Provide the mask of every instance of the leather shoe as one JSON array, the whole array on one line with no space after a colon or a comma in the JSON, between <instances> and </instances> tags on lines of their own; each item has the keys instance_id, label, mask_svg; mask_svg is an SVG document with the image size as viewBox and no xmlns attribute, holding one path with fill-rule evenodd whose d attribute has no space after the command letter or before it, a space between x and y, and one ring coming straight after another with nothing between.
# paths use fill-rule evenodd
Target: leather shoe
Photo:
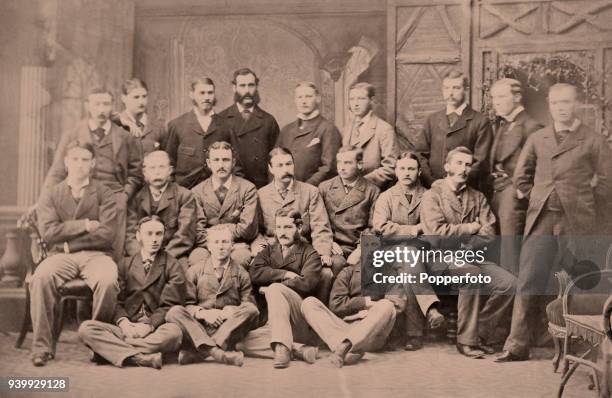
<instances>
[{"instance_id":1,"label":"leather shoe","mask_svg":"<svg viewBox=\"0 0 612 398\"><path fill-rule=\"evenodd\" d=\"M423 346L423 342L422 338L418 337L411 337L413 338L408 338L408 339L404 347L404 350L409 351L415 351L421 349Z\"/></svg>"},{"instance_id":2,"label":"leather shoe","mask_svg":"<svg viewBox=\"0 0 612 398\"><path fill-rule=\"evenodd\" d=\"M137 354L131 357L132 362L136 365L142 367L150 367L158 370L162 368L162 353L154 353L152 354Z\"/></svg>"},{"instance_id":3,"label":"leather shoe","mask_svg":"<svg viewBox=\"0 0 612 398\"><path fill-rule=\"evenodd\" d=\"M484 357L485 353L481 350L475 347L470 346L457 343L457 348L458 352L465 356L472 358L480 359Z\"/></svg>"},{"instance_id":4,"label":"leather shoe","mask_svg":"<svg viewBox=\"0 0 612 398\"><path fill-rule=\"evenodd\" d=\"M239 367L243 366L244 362L244 355L242 352L238 351L226 351L223 357L223 362L228 365L238 366Z\"/></svg>"},{"instance_id":5,"label":"leather shoe","mask_svg":"<svg viewBox=\"0 0 612 398\"><path fill-rule=\"evenodd\" d=\"M488 345L482 344L480 344L477 348L484 352L485 354L490 355L494 354L496 351L497 350L493 347Z\"/></svg>"},{"instance_id":6,"label":"leather shoe","mask_svg":"<svg viewBox=\"0 0 612 398\"><path fill-rule=\"evenodd\" d=\"M274 351L275 353L273 366L278 369L287 368L290 362L290 352L288 348L284 345L280 343L276 343Z\"/></svg>"},{"instance_id":7,"label":"leather shoe","mask_svg":"<svg viewBox=\"0 0 612 398\"><path fill-rule=\"evenodd\" d=\"M178 361L179 365L186 365L195 363L199 363L204 361L204 357L200 354L199 353L188 350L180 350L178 357Z\"/></svg>"},{"instance_id":8,"label":"leather shoe","mask_svg":"<svg viewBox=\"0 0 612 398\"><path fill-rule=\"evenodd\" d=\"M499 363L508 362L519 361L523 361L528 360L528 355L526 356L522 356L516 355L514 354L509 351L504 351L502 354L495 359L495 362Z\"/></svg>"},{"instance_id":9,"label":"leather shoe","mask_svg":"<svg viewBox=\"0 0 612 398\"><path fill-rule=\"evenodd\" d=\"M34 366L39 367L45 366L49 360L53 359L53 355L50 353L44 352L42 353L37 353L32 356L32 362Z\"/></svg>"},{"instance_id":10,"label":"leather shoe","mask_svg":"<svg viewBox=\"0 0 612 398\"><path fill-rule=\"evenodd\" d=\"M303 361L309 364L314 364L316 361L318 349L316 347L308 346L301 346L300 348L292 350L292 355L294 359Z\"/></svg>"}]
</instances>

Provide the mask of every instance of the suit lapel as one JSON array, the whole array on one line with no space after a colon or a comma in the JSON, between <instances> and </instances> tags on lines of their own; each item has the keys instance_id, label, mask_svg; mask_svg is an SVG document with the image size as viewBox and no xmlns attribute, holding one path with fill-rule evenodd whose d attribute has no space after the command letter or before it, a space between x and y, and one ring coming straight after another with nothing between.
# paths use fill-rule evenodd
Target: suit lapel
<instances>
[{"instance_id":1,"label":"suit lapel","mask_svg":"<svg viewBox=\"0 0 612 398\"><path fill-rule=\"evenodd\" d=\"M246 134L254 130L261 128L263 125L263 114L259 107L255 106L251 115L247 121L243 124L238 133L239 136ZM240 121L244 120L240 114L238 115Z\"/></svg>"},{"instance_id":2,"label":"suit lapel","mask_svg":"<svg viewBox=\"0 0 612 398\"><path fill-rule=\"evenodd\" d=\"M195 113L195 110L192 110L189 114L189 116L187 122L192 131L196 133L201 136L205 136L207 134L206 133L202 128L199 122ZM212 126L212 121L211 124Z\"/></svg>"},{"instance_id":3,"label":"suit lapel","mask_svg":"<svg viewBox=\"0 0 612 398\"><path fill-rule=\"evenodd\" d=\"M334 211L338 211L338 209L341 205L346 195L342 182L341 178L339 176L335 176L330 186L329 190L327 194L334 207Z\"/></svg>"},{"instance_id":4,"label":"suit lapel","mask_svg":"<svg viewBox=\"0 0 612 398\"><path fill-rule=\"evenodd\" d=\"M460 130L465 128L467 125L467 121L473 118L473 110L468 106L467 106L455 124L449 128L448 133L448 134L453 133Z\"/></svg>"},{"instance_id":5,"label":"suit lapel","mask_svg":"<svg viewBox=\"0 0 612 398\"><path fill-rule=\"evenodd\" d=\"M578 146L584 139L584 132L583 125L580 125L578 129L574 132L570 132L567 138L558 146L556 150L553 154L553 158L558 156ZM553 133L553 140L554 138L554 131Z\"/></svg>"},{"instance_id":6,"label":"suit lapel","mask_svg":"<svg viewBox=\"0 0 612 398\"><path fill-rule=\"evenodd\" d=\"M461 213L461 223L467 222L471 219L470 216L476 209L476 200L475 196L469 187L466 187L464 194L464 208Z\"/></svg>"},{"instance_id":7,"label":"suit lapel","mask_svg":"<svg viewBox=\"0 0 612 398\"><path fill-rule=\"evenodd\" d=\"M460 222L461 218L463 214L463 207L456 195L447 184L447 182L441 179L441 184L440 188L445 201L449 203L449 205L453 211L453 222Z\"/></svg>"},{"instance_id":8,"label":"suit lapel","mask_svg":"<svg viewBox=\"0 0 612 398\"><path fill-rule=\"evenodd\" d=\"M283 259L282 264L282 268L287 268L295 262L300 258L303 251L303 247L301 243L299 242L293 245L290 250L290 253ZM280 245L279 248L280 250Z\"/></svg>"},{"instance_id":9,"label":"suit lapel","mask_svg":"<svg viewBox=\"0 0 612 398\"><path fill-rule=\"evenodd\" d=\"M219 219L232 207L230 206L235 202L233 198L239 194L239 188L237 183L236 178L232 178L232 183L226 195L223 203L220 208L219 213Z\"/></svg>"},{"instance_id":10,"label":"suit lapel","mask_svg":"<svg viewBox=\"0 0 612 398\"><path fill-rule=\"evenodd\" d=\"M119 152L122 144L122 140L118 131L114 131L120 127L113 125L115 124L111 124L111 128L108 134L110 135L113 151L113 158L117 160L117 155Z\"/></svg>"},{"instance_id":11,"label":"suit lapel","mask_svg":"<svg viewBox=\"0 0 612 398\"><path fill-rule=\"evenodd\" d=\"M501 140L501 134L496 134L494 139L493 150L491 159L495 161L497 152L499 152L499 156L497 156L498 161L502 162L512 155L520 145L523 139L524 124L526 119L526 115L525 111L521 111L517 116L514 121L510 123L509 128L505 134L504 146L497 148L498 145ZM490 163L493 165L493 161Z\"/></svg>"},{"instance_id":12,"label":"suit lapel","mask_svg":"<svg viewBox=\"0 0 612 398\"><path fill-rule=\"evenodd\" d=\"M443 111L439 114L438 123L438 124L440 131L444 132L449 133L451 128L449 124L448 119L445 113L445 111Z\"/></svg>"},{"instance_id":13,"label":"suit lapel","mask_svg":"<svg viewBox=\"0 0 612 398\"><path fill-rule=\"evenodd\" d=\"M358 145L361 147L365 146L367 143L375 134L377 123L377 117L372 113L369 118L368 123L364 125L359 128L359 133L360 133Z\"/></svg>"},{"instance_id":14,"label":"suit lapel","mask_svg":"<svg viewBox=\"0 0 612 398\"><path fill-rule=\"evenodd\" d=\"M158 252L152 265L148 273L145 278L143 286L143 291L153 284L159 279L163 272L165 268L166 260L166 255L162 252ZM141 267L142 265L142 258L141 261Z\"/></svg>"},{"instance_id":15,"label":"suit lapel","mask_svg":"<svg viewBox=\"0 0 612 398\"><path fill-rule=\"evenodd\" d=\"M220 288L220 283L211 260L210 258L206 261L205 266L204 272L206 279L207 277L207 283L212 291L218 292Z\"/></svg>"},{"instance_id":16,"label":"suit lapel","mask_svg":"<svg viewBox=\"0 0 612 398\"><path fill-rule=\"evenodd\" d=\"M425 190L423 186L419 185L418 185L412 197L410 204L409 210L409 214L413 213L419 206L421 202L422 196Z\"/></svg>"},{"instance_id":17,"label":"suit lapel","mask_svg":"<svg viewBox=\"0 0 612 398\"><path fill-rule=\"evenodd\" d=\"M205 200L204 200L206 204L212 207L214 211L220 214L221 205L218 198L213 189L212 183L212 179L208 178L205 183L202 190Z\"/></svg>"},{"instance_id":18,"label":"suit lapel","mask_svg":"<svg viewBox=\"0 0 612 398\"><path fill-rule=\"evenodd\" d=\"M140 289L144 290L144 288L146 277L144 270L141 254L137 253L133 258L129 265L128 274L132 276L137 282L139 287L143 287Z\"/></svg>"},{"instance_id":19,"label":"suit lapel","mask_svg":"<svg viewBox=\"0 0 612 398\"><path fill-rule=\"evenodd\" d=\"M91 208L95 206L97 199L95 190L92 185L91 181L90 184L85 187L83 194L76 207L74 211L74 219L79 219L83 218L82 215L86 214ZM70 191L69 186L68 189Z\"/></svg>"},{"instance_id":20,"label":"suit lapel","mask_svg":"<svg viewBox=\"0 0 612 398\"><path fill-rule=\"evenodd\" d=\"M285 198L282 202L284 207L285 206L294 202L296 197L300 197L300 191L299 186L297 180L294 180L292 189L290 189L287 193ZM280 194L276 191L276 187L273 185L274 189L281 200Z\"/></svg>"},{"instance_id":21,"label":"suit lapel","mask_svg":"<svg viewBox=\"0 0 612 398\"><path fill-rule=\"evenodd\" d=\"M217 292L218 295L222 294L233 287L233 280L237 273L237 266L233 264L230 259L230 262L225 270Z\"/></svg>"},{"instance_id":22,"label":"suit lapel","mask_svg":"<svg viewBox=\"0 0 612 398\"><path fill-rule=\"evenodd\" d=\"M141 207L147 215L151 215L152 210L151 205L151 196L150 189L147 185L147 189L140 192L138 195L140 195L140 205Z\"/></svg>"},{"instance_id":23,"label":"suit lapel","mask_svg":"<svg viewBox=\"0 0 612 398\"><path fill-rule=\"evenodd\" d=\"M363 201L365 197L365 181L363 178L359 178L354 186L344 198L340 205L336 210L336 212L339 212L349 208ZM345 190L341 186L340 189Z\"/></svg>"},{"instance_id":24,"label":"suit lapel","mask_svg":"<svg viewBox=\"0 0 612 398\"><path fill-rule=\"evenodd\" d=\"M165 209L169 206L174 199L176 194L176 188L174 184L170 183L167 188L162 194L157 208L157 214L159 214Z\"/></svg>"},{"instance_id":25,"label":"suit lapel","mask_svg":"<svg viewBox=\"0 0 612 398\"><path fill-rule=\"evenodd\" d=\"M61 183L62 185L62 196L61 194L62 199L60 205L63 211L70 217L75 218L77 211L77 204L72 195L70 188L65 180Z\"/></svg>"}]
</instances>

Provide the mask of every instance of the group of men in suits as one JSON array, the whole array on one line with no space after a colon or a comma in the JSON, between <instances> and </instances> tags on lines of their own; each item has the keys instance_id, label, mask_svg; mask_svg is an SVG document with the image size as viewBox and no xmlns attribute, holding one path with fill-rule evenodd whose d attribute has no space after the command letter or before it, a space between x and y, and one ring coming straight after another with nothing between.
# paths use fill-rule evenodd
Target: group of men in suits
<instances>
[{"instance_id":1,"label":"group of men in suits","mask_svg":"<svg viewBox=\"0 0 612 398\"><path fill-rule=\"evenodd\" d=\"M494 125L467 104L468 78L452 70L443 80L442 91L447 108L430 116L411 151L400 153L395 129L373 113L374 86L361 82L350 87L348 98L352 119L343 133L321 115L319 89L312 83L299 83L294 91L298 119L280 130L273 116L259 108L258 76L247 67L233 73L234 104L216 115L215 83L208 77L194 79L189 86L193 109L168 123L167 128L156 127L146 114L147 86L138 79L129 79L122 87L123 112L112 117L113 93L103 89L93 90L85 101L89 117L72 132L63 133L36 211L51 254L37 269L30 284L34 338L32 363L41 367L56 355L51 332L59 286L79 275L94 292L92 320L82 323L78 333L93 353L92 360L162 368L162 354L179 350L179 363L186 364L209 359L241 367L245 355L273 357L275 368L285 368L293 358L314 364L321 339L332 351L332 362L340 367L384 345L398 319L405 319L406 350L421 349L424 328L443 325L436 288L424 282L411 286L391 284L383 294L369 295L361 291L361 237L365 234L401 237L414 250L422 245L447 250L481 249L501 233L500 261L463 265L445 262L419 263L404 272L443 275L486 274L493 281L486 286L464 282L459 288L457 350L476 359L495 352L488 340L514 305L510 335L498 362L528 359L530 325L525 320L536 303L534 285L551 272L555 252L571 251L573 260L581 255L564 235L592 233L597 215L605 214L607 198L612 192L610 151L603 137L583 125L576 116L578 91L565 83L551 86L549 101L553 125L543 129L523 109L520 83L512 79L499 79L490 90L497 119ZM545 246L537 236L554 236Z\"/></svg>"}]
</instances>

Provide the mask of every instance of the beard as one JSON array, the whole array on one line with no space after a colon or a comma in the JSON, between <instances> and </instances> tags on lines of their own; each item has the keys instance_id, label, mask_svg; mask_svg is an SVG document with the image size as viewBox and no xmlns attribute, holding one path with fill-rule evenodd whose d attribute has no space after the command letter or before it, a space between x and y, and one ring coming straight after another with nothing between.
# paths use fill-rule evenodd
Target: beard
<instances>
[{"instance_id":1,"label":"beard","mask_svg":"<svg viewBox=\"0 0 612 398\"><path fill-rule=\"evenodd\" d=\"M245 98L251 98L253 103L253 105L257 105L260 101L260 97L258 91L256 91L252 96L248 93L241 95L235 91L234 96L234 102L242 104Z\"/></svg>"}]
</instances>

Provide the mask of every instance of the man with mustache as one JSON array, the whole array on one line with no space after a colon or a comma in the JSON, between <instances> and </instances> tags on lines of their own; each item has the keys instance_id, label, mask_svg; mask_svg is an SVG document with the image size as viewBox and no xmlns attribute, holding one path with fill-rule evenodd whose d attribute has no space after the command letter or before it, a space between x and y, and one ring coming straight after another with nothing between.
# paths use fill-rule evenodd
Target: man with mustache
<instances>
[{"instance_id":1,"label":"man with mustache","mask_svg":"<svg viewBox=\"0 0 612 398\"><path fill-rule=\"evenodd\" d=\"M113 246L113 256L116 261L123 258L126 226L127 203L141 187L143 179L142 174L142 149L136 138L132 137L126 130L112 123L110 119L113 103L113 95L109 90L102 88L93 88L88 94L85 102L88 118L79 124L75 131L69 131L61 136L51 167L45 179L41 192L45 192L63 180L67 174L64 164L64 158L67 144L72 141L87 142L93 145L96 160L93 177L102 182L113 192L117 210L117 220Z\"/></svg>"},{"instance_id":2,"label":"man with mustache","mask_svg":"<svg viewBox=\"0 0 612 398\"><path fill-rule=\"evenodd\" d=\"M529 199L520 261L517 292L513 309L511 330L504 347L504 353L495 361L502 362L527 360L529 356L530 334L533 327L529 321L530 314L541 300L541 296L552 293L546 289L546 284L552 272L560 267L571 268L576 260L595 259L598 264L601 260L601 249L592 246L598 241L593 236L602 233L610 213L612 154L604 136L595 132L578 119L578 91L575 86L559 83L550 87L548 98L549 108L553 123L529 136L518 159L514 175L517 198Z\"/></svg>"},{"instance_id":3,"label":"man with mustache","mask_svg":"<svg viewBox=\"0 0 612 398\"><path fill-rule=\"evenodd\" d=\"M295 167L292 153L285 148L274 148L269 155L269 170L274 178L272 182L258 190L261 214L260 230L263 235L259 235L251 245L253 257L267 245L275 243L275 214L278 209L296 209L302 216L302 227L300 231L302 237L307 241L312 242L312 245L321 257L321 261L324 267L320 285L317 295L323 302L327 302L333 276L331 269L332 263L332 250L333 236L325 205L317 188L309 184L295 180Z\"/></svg>"},{"instance_id":4,"label":"man with mustache","mask_svg":"<svg viewBox=\"0 0 612 398\"><path fill-rule=\"evenodd\" d=\"M334 241L332 245L332 271L335 278L345 266L347 260L355 250L361 250L359 245L361 234L369 230L372 225L372 216L374 204L380 192L378 187L364 178L361 173L363 168L363 152L361 148L349 145L341 147L336 157L337 169L339 175L324 182L318 187L327 211L333 233Z\"/></svg>"},{"instance_id":5,"label":"man with mustache","mask_svg":"<svg viewBox=\"0 0 612 398\"><path fill-rule=\"evenodd\" d=\"M341 144L342 139L338 130L333 124L322 116L319 109L321 98L317 86L311 82L300 82L295 89L295 102L298 113L298 119L283 128L280 133L277 146L288 148L294 155L295 159L296 179L317 186L323 181L335 175L335 156Z\"/></svg>"},{"instance_id":6,"label":"man with mustache","mask_svg":"<svg viewBox=\"0 0 612 398\"><path fill-rule=\"evenodd\" d=\"M193 266L187 271L187 294L186 305L172 307L166 316L167 321L178 324L189 342L188 347L180 352L178 360L181 365L200 362L209 356L218 362L242 367L244 355L241 351L231 352L237 342L241 341L255 323L259 314L252 295L252 287L248 272L242 267L231 259L233 235L230 225L218 224L208 229L207 239L210 252L208 259Z\"/></svg>"},{"instance_id":7,"label":"man with mustache","mask_svg":"<svg viewBox=\"0 0 612 398\"><path fill-rule=\"evenodd\" d=\"M349 108L352 118L343 135L342 145L355 145L363 150L363 167L364 177L383 190L393 180L395 163L399 154L399 148L396 135L393 127L375 115L372 110L374 102L375 90L373 85L363 82L352 84L349 90Z\"/></svg>"},{"instance_id":8,"label":"man with mustache","mask_svg":"<svg viewBox=\"0 0 612 398\"><path fill-rule=\"evenodd\" d=\"M436 180L445 177L445 160L449 151L460 146L468 148L474 155L474 163L470 170L469 183L472 187L479 189L486 175L486 170L489 153L492 142L492 129L487 117L471 108L467 103L469 85L468 78L461 71L453 70L445 75L442 82L442 93L446 105L446 109L438 111L429 116L414 145L416 150L423 159L422 170L422 179L427 188Z\"/></svg>"},{"instance_id":9,"label":"man with mustache","mask_svg":"<svg viewBox=\"0 0 612 398\"><path fill-rule=\"evenodd\" d=\"M191 189L210 176L210 171L206 166L206 150L213 142L224 141L230 142L231 138L228 130L223 126L222 117L215 113L214 108L216 103L214 82L209 77L199 77L191 80L189 96L194 108L168 123L167 142L165 149L170 156L174 168L174 177L176 182L187 189Z\"/></svg>"},{"instance_id":10,"label":"man with mustache","mask_svg":"<svg viewBox=\"0 0 612 398\"><path fill-rule=\"evenodd\" d=\"M445 178L434 182L430 190L424 193L421 202L421 220L424 233L430 241L432 248L444 251L456 251L455 260L450 262L444 261L428 262L429 275L471 276L490 276L491 282L487 284L472 283L468 281L454 285L459 288L457 330L457 350L466 357L481 358L486 354L492 354L496 351L487 344L494 331L502 322L504 315L511 309L515 285L515 277L504 269L485 259L486 252L482 256L484 261L477 261L477 250L485 251L495 238L495 218L484 195L467 184L474 158L471 151L464 147L458 147L448 152L444 168L447 173ZM488 298L481 311L481 300L486 294ZM473 252L468 262L466 251ZM467 259L460 263L459 258Z\"/></svg>"},{"instance_id":11,"label":"man with mustache","mask_svg":"<svg viewBox=\"0 0 612 398\"><path fill-rule=\"evenodd\" d=\"M128 223L126 247L129 256L138 253L139 245L136 236L138 221L144 217L156 215L164 222L165 226L162 248L179 261L186 271L188 267L188 256L195 244L196 236L196 201L192 192L170 180L172 168L168 154L163 151L154 151L145 156L143 169L146 185L138 193L130 204L128 212Z\"/></svg>"},{"instance_id":12,"label":"man with mustache","mask_svg":"<svg viewBox=\"0 0 612 398\"><path fill-rule=\"evenodd\" d=\"M316 361L317 348L303 344L316 345L317 339L310 329L301 312L302 300L314 294L321 276L321 259L312 246L300 239L300 230L302 226L302 216L298 210L281 208L274 213L276 243L264 248L255 258L249 269L253 287L264 296L267 304L268 322L263 326L250 332L243 341L237 345L237 349L243 351L246 355L269 358L274 357L274 368L287 368L292 357L312 364Z\"/></svg>"},{"instance_id":13,"label":"man with mustache","mask_svg":"<svg viewBox=\"0 0 612 398\"><path fill-rule=\"evenodd\" d=\"M231 254L232 261L241 266L247 267L251 259L250 243L257 237L258 227L257 190L252 183L233 174L236 163L236 159L233 148L227 141L214 142L208 149L206 163L212 173L210 177L192 189L196 199L198 212L197 231L197 247L192 252L189 257L190 266L205 262L210 255L207 249L207 231L215 225L224 224L231 231L233 243Z\"/></svg>"},{"instance_id":14,"label":"man with mustache","mask_svg":"<svg viewBox=\"0 0 612 398\"><path fill-rule=\"evenodd\" d=\"M259 80L256 73L246 67L233 72L232 86L234 94L234 104L220 113L224 126L232 136L232 142L237 152L237 157L247 179L253 183L258 189L269 183L268 172L266 165L268 152L274 147L279 135L279 127L274 117L261 109L258 105L260 101L258 90Z\"/></svg>"},{"instance_id":15,"label":"man with mustache","mask_svg":"<svg viewBox=\"0 0 612 398\"><path fill-rule=\"evenodd\" d=\"M162 354L176 351L180 346L182 339L181 329L175 324L165 322L165 315L172 306L183 305L185 297L185 279L180 264L162 248L164 233L164 224L158 216L148 216L138 221L136 229L136 238L140 249L133 255L124 259L119 266L119 280L120 288L117 305L111 323L93 320L83 322L78 331L81 340L94 352L92 360L96 362L107 361L118 367L129 365L162 369Z\"/></svg>"},{"instance_id":16,"label":"man with mustache","mask_svg":"<svg viewBox=\"0 0 612 398\"><path fill-rule=\"evenodd\" d=\"M64 148L64 162L67 172L66 180L42 192L37 211L42 237L49 247L49 255L36 269L29 283L31 299L30 309L33 333L32 342L32 361L35 366L44 366L49 360L54 358L56 342L53 338L52 328L59 299L57 289L66 282L77 277L82 278L93 291L92 319L109 322L112 318L119 287L117 283L117 266L110 256L116 227L116 204L114 196L108 187L90 177L96 163L95 152L92 144L75 140L66 144Z\"/></svg>"},{"instance_id":17,"label":"man with mustache","mask_svg":"<svg viewBox=\"0 0 612 398\"><path fill-rule=\"evenodd\" d=\"M386 238L400 237L415 250L420 247L428 247L427 241L422 238L423 230L420 212L422 204L422 197L426 190L421 184L419 178L421 174L420 160L414 152L408 151L401 154L395 166L395 175L398 181L395 185L380 195L374 207L372 224L375 232ZM445 319L438 309L439 300L429 283L414 283L408 293L405 314L406 339L405 350L412 351L421 349L423 345L423 333L426 319L428 327L434 329L441 327ZM420 261L411 266L402 268L402 272L413 274L417 276L417 282L419 274L426 271L426 264Z\"/></svg>"},{"instance_id":18,"label":"man with mustache","mask_svg":"<svg viewBox=\"0 0 612 398\"><path fill-rule=\"evenodd\" d=\"M147 154L155 150L165 149L166 133L160 126L153 125L153 121L149 120L146 108L148 101L148 89L146 83L140 79L136 78L125 80L121 87L121 100L124 104L125 108L123 112L111 115L111 121L126 130L141 143L143 154Z\"/></svg>"}]
</instances>

